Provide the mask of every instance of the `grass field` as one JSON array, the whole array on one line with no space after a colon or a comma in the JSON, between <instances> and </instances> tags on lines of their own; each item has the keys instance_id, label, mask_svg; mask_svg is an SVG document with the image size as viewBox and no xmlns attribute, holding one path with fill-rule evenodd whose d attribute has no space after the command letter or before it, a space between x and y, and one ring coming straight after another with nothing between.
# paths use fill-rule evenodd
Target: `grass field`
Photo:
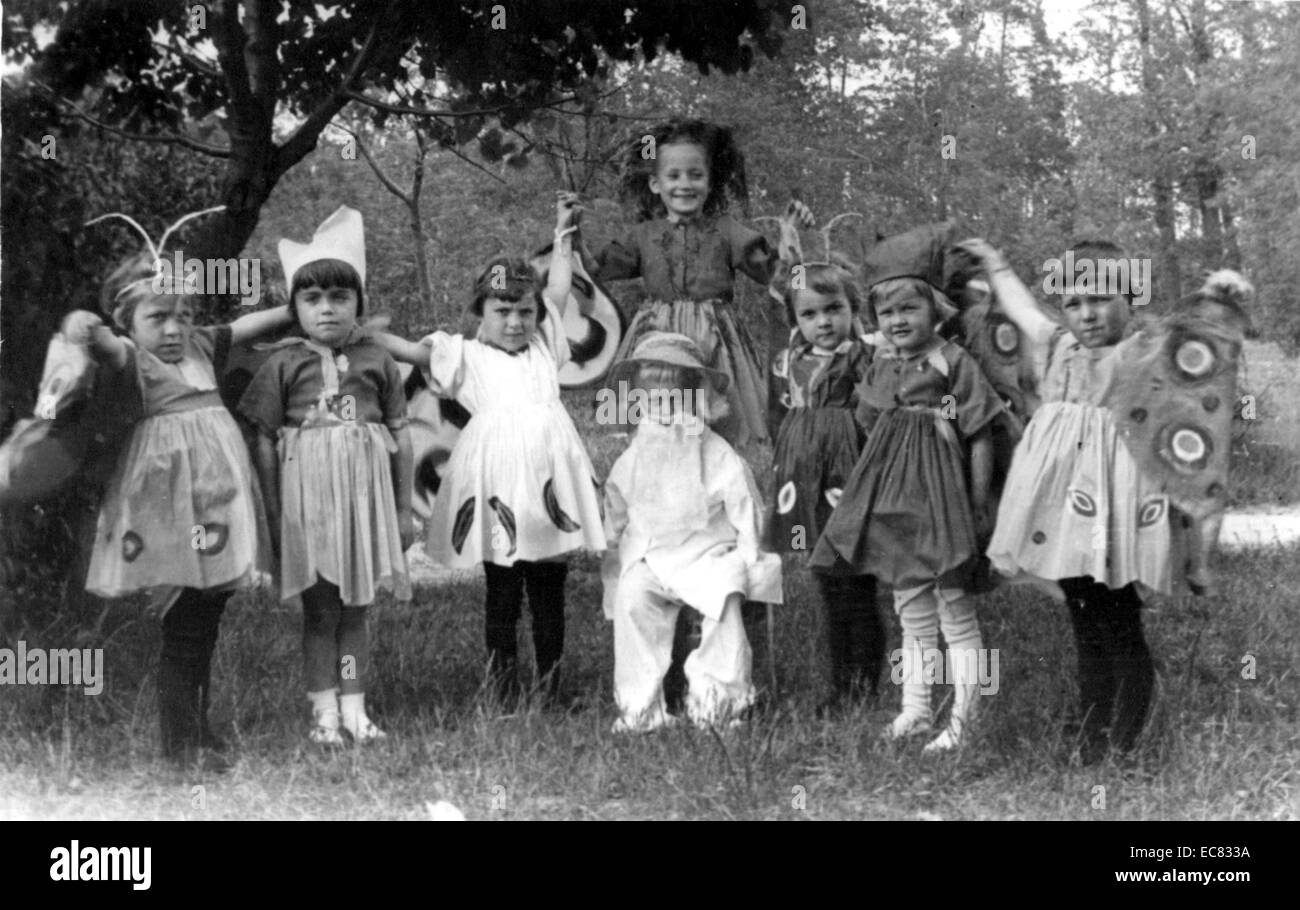
<instances>
[{"instance_id":1,"label":"grass field","mask_svg":"<svg viewBox=\"0 0 1300 910\"><path fill-rule=\"evenodd\" d=\"M1072 700L1073 656L1064 611L1027 589L996 593L980 605L986 644L1000 652L1000 691L983 697L979 734L961 756L922 759L919 743L897 749L877 737L898 697L887 684L882 701L834 723L812 719L820 682L813 605L805 575L796 574L776 623L777 690L767 711L741 730L715 733L682 727L642 737L612 736L610 630L600 616L597 561L580 559L572 576L567 664L571 709L498 717L481 696L481 582L463 580L420 590L410 606L382 601L372 614L376 673L368 698L391 739L373 747L329 753L307 743L307 705L302 695L298 616L275 606L267 591L233 600L216 660L217 698L213 713L237 746L238 764L225 777L185 778L158 760L153 685L158 626L122 604L103 626L108 685L98 698L60 687L14 688L0 705L0 816L11 818L420 818L426 801L449 800L472 818L848 818L1279 819L1300 817L1297 652L1294 594L1300 583L1295 551L1242 555L1218 566L1225 580L1223 595L1202 603L1153 601L1147 613L1149 636L1164 676L1161 714L1137 766L1070 767L1062 729ZM756 625L756 678L768 679L764 636ZM1246 658L1253 658L1255 679L1243 678Z\"/></svg>"},{"instance_id":2,"label":"grass field","mask_svg":"<svg viewBox=\"0 0 1300 910\"><path fill-rule=\"evenodd\" d=\"M1163 676L1161 710L1136 764L1072 767L1064 728L1073 704L1074 657L1065 609L1030 589L1001 590L980 600L985 647L999 649L999 691L983 697L978 733L961 755L923 759L918 742L899 748L878 738L897 705L897 690L887 683L880 699L833 723L813 718L823 684L814 596L806 572L788 563L786 605L777 609L774 631L776 690L771 690L765 627L752 623L756 680L765 687L766 709L740 730L721 732L679 728L641 737L612 736L612 632L601 616L598 559L576 558L570 576L566 666L569 709L499 716L482 695L482 581L465 577L419 588L410 605L381 599L372 612L375 673L368 695L373 715L391 735L387 743L332 753L310 745L301 671L299 617L264 590L238 595L228 608L215 663L215 720L235 746L238 763L225 777L181 776L159 760L155 688L159 624L130 603L113 604L99 619L62 614L48 630L26 634L28 647L103 647L108 681L99 697L57 686L7 687L0 703L0 818L265 818L270 819L423 818L426 802L446 799L471 818L1288 819L1300 818L1300 652L1300 560L1295 549L1221 555L1215 560L1222 591L1209 599L1153 599L1146 610L1147 632ZM1264 502L1294 490L1295 456L1237 474L1238 499ZM570 406L591 440L593 459L603 474L620 443L593 433L577 395ZM936 704L951 691L937 685Z\"/></svg>"}]
</instances>

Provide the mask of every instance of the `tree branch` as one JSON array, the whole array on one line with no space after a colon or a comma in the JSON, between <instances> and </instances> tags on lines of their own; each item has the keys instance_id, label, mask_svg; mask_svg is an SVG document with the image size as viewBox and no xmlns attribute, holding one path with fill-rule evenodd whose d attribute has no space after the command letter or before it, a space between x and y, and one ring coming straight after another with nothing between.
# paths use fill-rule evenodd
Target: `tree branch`
<instances>
[{"instance_id":1,"label":"tree branch","mask_svg":"<svg viewBox=\"0 0 1300 910\"><path fill-rule=\"evenodd\" d=\"M319 136L337 113L347 106L352 87L364 72L376 48L379 23L388 19L387 14L377 17L372 24L365 41L337 89L311 112L303 123L277 149L275 159L275 173L281 175L313 150Z\"/></svg>"},{"instance_id":2,"label":"tree branch","mask_svg":"<svg viewBox=\"0 0 1300 910\"><path fill-rule=\"evenodd\" d=\"M176 55L181 61L202 75L217 79L222 79L223 75L219 68L188 52L186 48L155 40L151 42L157 47Z\"/></svg>"},{"instance_id":3,"label":"tree branch","mask_svg":"<svg viewBox=\"0 0 1300 910\"><path fill-rule=\"evenodd\" d=\"M387 189L409 206L412 200L395 182L391 180L371 154L359 135L352 129L342 124L331 121L330 126L345 132L352 136L363 156L373 171Z\"/></svg>"},{"instance_id":4,"label":"tree branch","mask_svg":"<svg viewBox=\"0 0 1300 910\"><path fill-rule=\"evenodd\" d=\"M466 163L479 170L498 182L506 186L507 182L504 179L471 159L465 155L459 150L453 146L443 146L454 155Z\"/></svg>"},{"instance_id":5,"label":"tree branch","mask_svg":"<svg viewBox=\"0 0 1300 910\"><path fill-rule=\"evenodd\" d=\"M357 91L348 90L346 94L348 98L379 110L398 115L437 118L461 118L477 116L488 116L499 113L509 108L511 105L500 105L496 107L464 111L436 110L394 104L374 98ZM575 95L550 103L555 104L576 100ZM542 105L547 108L552 105Z\"/></svg>"},{"instance_id":6,"label":"tree branch","mask_svg":"<svg viewBox=\"0 0 1300 910\"><path fill-rule=\"evenodd\" d=\"M235 0L218 0L213 6L212 12L216 23L213 39L218 51L218 63L225 80L230 101L232 120L238 122L243 120L239 112L255 106L244 58L244 35L238 21Z\"/></svg>"},{"instance_id":7,"label":"tree branch","mask_svg":"<svg viewBox=\"0 0 1300 910\"><path fill-rule=\"evenodd\" d=\"M154 134L155 135L133 133L103 122L88 114L72 102L59 96L46 84L34 81L34 83L50 94L57 103L67 106L80 119L97 128L130 140L163 144L176 144L216 158L229 158L231 149L207 144L188 136L174 133Z\"/></svg>"}]
</instances>

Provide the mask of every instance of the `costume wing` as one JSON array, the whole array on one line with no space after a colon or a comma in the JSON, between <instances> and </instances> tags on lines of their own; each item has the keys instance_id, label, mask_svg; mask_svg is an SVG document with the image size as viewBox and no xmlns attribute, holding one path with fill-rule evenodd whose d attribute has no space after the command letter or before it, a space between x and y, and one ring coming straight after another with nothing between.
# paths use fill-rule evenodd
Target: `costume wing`
<instances>
[{"instance_id":1,"label":"costume wing","mask_svg":"<svg viewBox=\"0 0 1300 910\"><path fill-rule=\"evenodd\" d=\"M1226 508L1228 460L1238 367L1242 348L1242 332L1190 314L1180 313L1166 318L1123 341L1117 354L1116 375L1104 404L1109 407L1133 456L1145 474L1159 482L1176 507L1200 521Z\"/></svg>"},{"instance_id":2,"label":"costume wing","mask_svg":"<svg viewBox=\"0 0 1300 910\"><path fill-rule=\"evenodd\" d=\"M582 264L580 256L575 252L571 256L573 278L563 320L570 349L570 360L559 371L559 384L565 388L585 388L598 384L612 364L626 328L622 312L604 287L589 276ZM530 264L539 275L544 275L549 265L552 245L547 245L534 256Z\"/></svg>"},{"instance_id":3,"label":"costume wing","mask_svg":"<svg viewBox=\"0 0 1300 910\"><path fill-rule=\"evenodd\" d=\"M448 463L461 431L469 419L469 413L455 401L436 397L424 381L423 373L403 363L398 365L406 379L405 389L408 401L408 418L413 450L414 473L413 508L422 520L427 520L432 511L432 504L446 473Z\"/></svg>"},{"instance_id":4,"label":"costume wing","mask_svg":"<svg viewBox=\"0 0 1300 910\"><path fill-rule=\"evenodd\" d=\"M0 504L7 506L38 501L52 495L75 476L99 482L105 479L115 462L119 450L139 413L133 369L102 376L86 348L68 342L58 333L50 341L37 400L35 417L18 421L12 433L0 447Z\"/></svg>"},{"instance_id":5,"label":"costume wing","mask_svg":"<svg viewBox=\"0 0 1300 910\"><path fill-rule=\"evenodd\" d=\"M996 307L984 302L965 309L961 314L963 346L979 363L985 375L1022 424L1029 418L1040 403L1033 374L1032 363L1021 333L1017 326Z\"/></svg>"}]
</instances>

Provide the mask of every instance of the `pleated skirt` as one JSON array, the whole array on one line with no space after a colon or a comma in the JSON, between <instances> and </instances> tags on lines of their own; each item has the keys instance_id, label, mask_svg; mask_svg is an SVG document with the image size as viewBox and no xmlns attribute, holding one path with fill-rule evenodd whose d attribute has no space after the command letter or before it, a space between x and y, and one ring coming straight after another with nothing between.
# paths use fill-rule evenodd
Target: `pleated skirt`
<instances>
[{"instance_id":1,"label":"pleated skirt","mask_svg":"<svg viewBox=\"0 0 1300 910\"><path fill-rule=\"evenodd\" d=\"M975 529L969 501L962 452L950 428L941 427L939 418L927 410L896 408L881 414L815 549L811 563L815 569L855 574L873 574L899 591L936 583L963 587L960 576L977 552Z\"/></svg>"},{"instance_id":2,"label":"pleated skirt","mask_svg":"<svg viewBox=\"0 0 1300 910\"><path fill-rule=\"evenodd\" d=\"M278 445L281 467L281 598L288 600L315 584L321 578L338 586L344 606L371 605L379 588L389 589L398 600L410 600L411 588L399 531L390 458L398 449L387 427L373 422L281 430Z\"/></svg>"}]
</instances>

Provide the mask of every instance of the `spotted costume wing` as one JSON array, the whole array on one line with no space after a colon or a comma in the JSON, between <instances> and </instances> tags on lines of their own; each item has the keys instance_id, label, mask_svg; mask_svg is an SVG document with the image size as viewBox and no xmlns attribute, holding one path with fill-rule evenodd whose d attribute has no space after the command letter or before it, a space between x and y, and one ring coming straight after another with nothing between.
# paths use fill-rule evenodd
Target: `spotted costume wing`
<instances>
[{"instance_id":1,"label":"spotted costume wing","mask_svg":"<svg viewBox=\"0 0 1300 910\"><path fill-rule=\"evenodd\" d=\"M1117 360L1115 380L1104 403L1110 410L1130 450L1145 475L1158 481L1176 507L1200 521L1223 511L1226 505L1229 450L1238 369L1242 348L1242 331L1189 313L1171 316L1123 341Z\"/></svg>"},{"instance_id":2,"label":"spotted costume wing","mask_svg":"<svg viewBox=\"0 0 1300 910\"><path fill-rule=\"evenodd\" d=\"M961 314L963 347L972 354L995 389L1021 423L1028 420L1040 403L1031 361L1021 333L1017 326L995 306L985 302L965 308Z\"/></svg>"}]
</instances>

